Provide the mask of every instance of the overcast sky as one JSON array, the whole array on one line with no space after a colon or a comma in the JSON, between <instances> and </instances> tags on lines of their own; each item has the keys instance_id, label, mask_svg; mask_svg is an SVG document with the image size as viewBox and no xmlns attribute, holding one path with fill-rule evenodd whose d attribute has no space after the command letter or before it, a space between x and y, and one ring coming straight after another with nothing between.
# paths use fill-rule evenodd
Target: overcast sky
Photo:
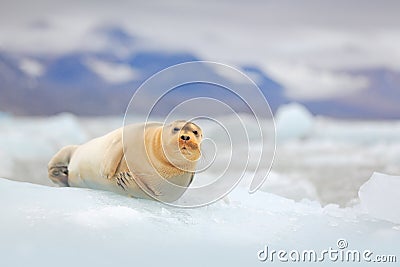
<instances>
[{"instance_id":1,"label":"overcast sky","mask_svg":"<svg viewBox=\"0 0 400 267\"><path fill-rule=\"evenodd\" d=\"M361 76L353 76L339 72L346 70L384 67L400 71L400 1L268 1L83 1L33 1L1 1L0 14L0 49L6 51L40 53L62 53L79 50L91 50L112 49L106 41L92 33L94 29L102 25L119 25L138 38L134 49L154 49L192 52L202 59L237 65L256 65L287 88L286 94L297 99L320 99L338 96L365 88L368 84L368 80Z\"/></svg>"}]
</instances>

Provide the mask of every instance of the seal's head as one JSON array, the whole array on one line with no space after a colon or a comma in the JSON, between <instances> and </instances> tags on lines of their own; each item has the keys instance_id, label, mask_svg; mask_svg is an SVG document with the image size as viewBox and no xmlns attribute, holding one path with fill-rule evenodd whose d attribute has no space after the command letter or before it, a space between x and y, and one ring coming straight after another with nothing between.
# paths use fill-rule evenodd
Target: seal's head
<instances>
[{"instance_id":1,"label":"seal's head","mask_svg":"<svg viewBox=\"0 0 400 267\"><path fill-rule=\"evenodd\" d=\"M179 120L171 123L163 128L163 141L164 151L169 161L175 164L182 165L193 164L199 159L201 155L200 144L202 140L202 136L203 134L201 128L193 122L181 120Z\"/></svg>"}]
</instances>

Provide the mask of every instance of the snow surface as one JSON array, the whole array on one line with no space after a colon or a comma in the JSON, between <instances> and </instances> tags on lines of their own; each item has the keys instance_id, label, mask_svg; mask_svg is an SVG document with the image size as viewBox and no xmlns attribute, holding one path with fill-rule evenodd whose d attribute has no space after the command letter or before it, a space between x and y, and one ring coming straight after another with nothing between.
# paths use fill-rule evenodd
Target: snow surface
<instances>
[{"instance_id":1,"label":"snow surface","mask_svg":"<svg viewBox=\"0 0 400 267\"><path fill-rule=\"evenodd\" d=\"M3 266L150 266L255 266L261 264L257 258L257 252L266 245L273 249L311 249L320 250L335 247L337 239L344 238L348 241L350 249L369 249L377 253L396 254L400 245L400 231L393 224L382 221L377 221L362 213L357 207L344 209L334 205L329 205L323 208L316 202L307 201L297 202L268 193L260 192L250 195L245 187L239 187L231 193L229 203L222 201L206 207L195 209L185 209L173 208L157 202L124 197L108 192L74 188L55 188L0 179L0 208L2 212L2 218L0 222L0 255Z\"/></svg>"},{"instance_id":2,"label":"snow surface","mask_svg":"<svg viewBox=\"0 0 400 267\"><path fill-rule=\"evenodd\" d=\"M346 238L350 249L371 249L377 254L397 255L400 246L399 203L399 177L377 174L368 180L375 171L396 175L400 173L400 122L342 121L313 117L298 104L283 107L277 117L278 135L291 137L279 139L274 165L270 175L259 191L251 195L247 193L252 175L256 166L251 161L242 181L224 200L199 209L185 209L173 208L157 202L128 198L108 192L74 188L56 188L47 177L47 162L58 149L67 144L79 144L122 126L122 117L98 118L80 118L67 114L46 118L21 118L0 114L0 178L0 197L0 252L1 266L88 266L132 265L249 266L262 264L257 260L257 252L267 244L271 249L310 249L321 250L335 247L338 238ZM193 184L199 185L214 180L230 153L228 147L219 146L217 159L207 171L197 174ZM214 125L203 123L204 134L219 144L224 141L219 130ZM241 126L230 117L218 118L233 130ZM290 125L294 121L299 129L293 133ZM232 161L232 169L241 164ZM257 140L249 133L250 140ZM262 122L269 127L271 122Z\"/></svg>"},{"instance_id":3,"label":"snow surface","mask_svg":"<svg viewBox=\"0 0 400 267\"><path fill-rule=\"evenodd\" d=\"M41 76L45 72L45 68L42 64L35 60L27 58L25 58L20 61L20 69L28 75L35 78Z\"/></svg>"},{"instance_id":4,"label":"snow surface","mask_svg":"<svg viewBox=\"0 0 400 267\"><path fill-rule=\"evenodd\" d=\"M140 78L139 71L134 69L130 66L126 64L120 64L109 62L102 61L94 59L89 59L85 62L89 68L97 74L104 80L110 83L117 83L115 84L127 82Z\"/></svg>"},{"instance_id":5,"label":"snow surface","mask_svg":"<svg viewBox=\"0 0 400 267\"><path fill-rule=\"evenodd\" d=\"M278 127L278 143L272 171L261 190L299 201L303 199L317 200L323 205L333 203L342 206L351 206L358 201L358 191L361 185L368 180L375 171L395 175L400 174L400 121L343 121L317 117L309 117L309 113L297 104L282 108L276 119ZM92 138L97 137L122 126L122 117L79 118L69 114L61 114L57 116L42 118L15 117L0 113L0 177L45 185L54 186L47 176L47 164L50 159L61 147L71 144L80 144ZM213 139L218 145L218 156L212 166L201 179L194 179L195 183L204 181L220 172L230 154L229 146L219 145L227 143L219 127L205 122L201 125L204 129L205 137ZM219 120L232 130L241 126L235 118L223 117ZM288 123L299 117L296 123L301 131L294 131ZM257 165L250 161L246 175L250 176ZM250 140L256 140L257 136L252 136L252 131L248 131ZM258 125L252 125L249 118L249 129ZM233 162L232 167L241 164ZM243 154L247 147L243 144ZM209 160L214 155L207 154ZM252 149L259 149L256 144ZM262 122L270 128L270 124ZM265 147L266 150L274 147ZM291 138L281 138L286 136Z\"/></svg>"}]
</instances>

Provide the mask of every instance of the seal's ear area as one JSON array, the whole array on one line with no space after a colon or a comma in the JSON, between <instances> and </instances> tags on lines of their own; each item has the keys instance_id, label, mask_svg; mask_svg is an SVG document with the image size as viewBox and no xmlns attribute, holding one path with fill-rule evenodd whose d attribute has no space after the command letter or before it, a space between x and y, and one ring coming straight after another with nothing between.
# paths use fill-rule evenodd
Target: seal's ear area
<instances>
[{"instance_id":1,"label":"seal's ear area","mask_svg":"<svg viewBox=\"0 0 400 267\"><path fill-rule=\"evenodd\" d=\"M123 157L123 151L122 136L118 136L113 139L110 143L106 149L103 160L101 166L101 175L106 178L109 179L113 178L120 164Z\"/></svg>"}]
</instances>

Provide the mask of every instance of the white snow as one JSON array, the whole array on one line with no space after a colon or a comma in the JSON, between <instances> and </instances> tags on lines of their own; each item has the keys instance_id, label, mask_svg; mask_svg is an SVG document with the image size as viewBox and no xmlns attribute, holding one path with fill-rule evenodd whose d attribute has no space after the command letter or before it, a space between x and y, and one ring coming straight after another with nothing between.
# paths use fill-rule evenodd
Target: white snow
<instances>
[{"instance_id":1,"label":"white snow","mask_svg":"<svg viewBox=\"0 0 400 267\"><path fill-rule=\"evenodd\" d=\"M56 116L48 118L38 118L34 119L26 118L17 118L9 117L1 120L0 125L0 176L7 177L17 180L27 181L49 185L53 184L46 178L47 167L47 163L52 156L62 147L69 144L79 144L88 139L88 135L81 126L77 118L70 114L61 114Z\"/></svg>"},{"instance_id":2,"label":"white snow","mask_svg":"<svg viewBox=\"0 0 400 267\"><path fill-rule=\"evenodd\" d=\"M128 264L175 266L179 265L202 266L214 265L245 266L260 265L256 253L267 244L273 249L325 249L335 246L338 238L346 238L351 249L370 249L383 254L397 254L400 238L397 194L399 190L398 177L375 175L359 190L375 170L391 174L400 173L400 124L396 122L346 122L312 117L299 105L292 105L283 109L277 119L277 124L284 122L278 131L278 136L291 136L280 140L272 172L260 190L250 196L248 188L255 166L251 161L240 185L228 195L229 201L221 201L200 209L185 209L173 208L156 202L128 198L111 193L87 189L50 187L46 185L54 186L47 177L47 163L53 154L64 145L81 143L91 138L102 135L122 125L122 118L80 118L67 114L46 118L24 118L5 116L0 120L0 176L13 180L32 182L27 184L0 178L0 256L5 266L79 266L90 265L103 266ZM211 124L204 124L205 136L214 139L218 146L218 159L210 170L196 175L194 184L204 184L208 181L213 181L229 155L229 147L221 144L221 133ZM230 117L220 117L220 121L233 129L241 126ZM233 161L232 168L239 166L240 162ZM257 140L249 133L250 140ZM298 126L293 130L292 123Z\"/></svg>"},{"instance_id":3,"label":"white snow","mask_svg":"<svg viewBox=\"0 0 400 267\"><path fill-rule=\"evenodd\" d=\"M28 75L35 78L40 76L44 73L45 69L45 68L41 63L36 60L29 58L23 58L20 62L20 66L19 64L20 69Z\"/></svg>"},{"instance_id":4,"label":"white snow","mask_svg":"<svg viewBox=\"0 0 400 267\"><path fill-rule=\"evenodd\" d=\"M296 103L290 103L292 104L283 105L279 107L276 113L275 118L277 134L277 140L284 140L296 138L301 138L306 137L312 128L313 124L313 117L311 113L303 105Z\"/></svg>"},{"instance_id":5,"label":"white snow","mask_svg":"<svg viewBox=\"0 0 400 267\"><path fill-rule=\"evenodd\" d=\"M316 192L316 188L313 183L306 179L301 177L296 177L296 179L292 179L284 175L275 172L271 172L268 177L266 181L263 185L260 190L267 192L274 193L287 198L292 199L299 201L303 199L307 199L318 200L318 193Z\"/></svg>"},{"instance_id":6,"label":"white snow","mask_svg":"<svg viewBox=\"0 0 400 267\"><path fill-rule=\"evenodd\" d=\"M319 201L322 205L333 203L345 206L358 199L358 188L376 171L395 175L400 173L400 122L352 122L333 120L322 118L312 118L312 128L301 126L301 120L295 120L295 124L300 124L297 129L292 129L291 120L286 120L286 126L278 129L278 145L271 175L261 190L276 194L296 200L307 199ZM47 164L51 157L62 147L69 144L80 144L91 138L97 137L122 126L122 117L96 118L79 118L69 114L63 114L47 118L22 118L3 115L0 122L0 177L46 185L53 185L47 177ZM205 121L201 125L205 131L205 137L213 139L216 143L218 152L216 160L203 176L199 176L194 182L198 185L213 181L230 160L230 150L219 128ZM242 126L230 117L220 117L220 121L237 135L236 128ZM253 136L254 131L250 130L248 134L252 144L251 149L257 150L257 136ZM250 176L258 164L250 159L246 176ZM236 144L236 153L247 154L247 145ZM243 165L239 156L232 160L231 168ZM213 160L213 151L207 151L204 164ZM257 127L250 118L242 117L250 128ZM264 126L271 128L270 122L262 122ZM264 149L271 150L273 146L265 146ZM279 138L279 134L290 138ZM307 130L297 132L302 127ZM240 174L242 170L238 169L236 173ZM273 136L272 132L265 137Z\"/></svg>"},{"instance_id":7,"label":"white snow","mask_svg":"<svg viewBox=\"0 0 400 267\"><path fill-rule=\"evenodd\" d=\"M393 176L387 175L380 173L374 173L372 177L364 184L360 187L359 195L362 207L366 209L368 213L372 216L380 219L389 221L400 224L400 207L399 209L400 201L400 176Z\"/></svg>"},{"instance_id":8,"label":"white snow","mask_svg":"<svg viewBox=\"0 0 400 267\"><path fill-rule=\"evenodd\" d=\"M91 58L86 60L86 63L88 67L106 81L110 83L122 83L132 81L140 78L139 72L128 65L119 63L102 61Z\"/></svg>"},{"instance_id":9,"label":"white snow","mask_svg":"<svg viewBox=\"0 0 400 267\"><path fill-rule=\"evenodd\" d=\"M0 224L0 249L3 266L110 266L108 265L163 266L255 266L261 264L257 259L257 252L266 245L276 249L310 249L321 250L336 246L336 241L340 238L346 238L351 249L370 249L378 253L397 254L400 243L400 231L394 229L392 224L372 220L356 208L341 209L334 205L323 208L316 202L307 201L297 202L264 192L258 192L252 195L248 194L246 188L239 187L230 194L230 204L219 202L207 207L195 209L182 209L169 207L157 202L124 197L108 192L74 188L55 188L0 179L0 209L3 215Z\"/></svg>"}]
</instances>

